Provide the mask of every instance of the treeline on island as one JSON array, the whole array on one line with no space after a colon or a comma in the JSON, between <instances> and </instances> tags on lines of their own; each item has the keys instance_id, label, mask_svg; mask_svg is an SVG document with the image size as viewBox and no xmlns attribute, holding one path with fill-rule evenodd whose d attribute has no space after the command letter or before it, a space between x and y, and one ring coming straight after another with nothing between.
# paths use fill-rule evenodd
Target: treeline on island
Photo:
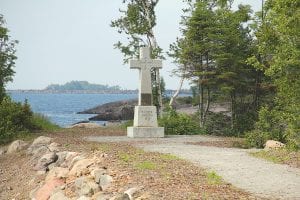
<instances>
[{"instance_id":1,"label":"treeline on island","mask_svg":"<svg viewBox=\"0 0 300 200\"><path fill-rule=\"evenodd\" d=\"M94 84L90 83L87 81L71 81L61 85L59 84L52 84L46 87L45 90L58 91L78 90L93 90L110 91L118 91L122 90L120 86L117 85L113 86L98 84Z\"/></svg>"}]
</instances>

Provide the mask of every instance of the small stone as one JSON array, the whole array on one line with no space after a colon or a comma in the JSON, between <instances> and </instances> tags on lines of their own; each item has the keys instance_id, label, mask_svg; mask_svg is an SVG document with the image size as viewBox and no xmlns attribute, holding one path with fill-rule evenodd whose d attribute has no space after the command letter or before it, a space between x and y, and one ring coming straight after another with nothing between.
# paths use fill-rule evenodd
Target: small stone
<instances>
[{"instance_id":1,"label":"small stone","mask_svg":"<svg viewBox=\"0 0 300 200\"><path fill-rule=\"evenodd\" d=\"M106 190L111 184L111 183L113 180L113 178L111 176L107 175L101 175L100 178L100 182L99 184L102 190Z\"/></svg>"},{"instance_id":2,"label":"small stone","mask_svg":"<svg viewBox=\"0 0 300 200\"><path fill-rule=\"evenodd\" d=\"M76 191L79 196L83 196L83 195L87 196L91 196L100 191L99 185L95 183L94 182L93 180L86 177L80 177L75 180L75 183Z\"/></svg>"},{"instance_id":3,"label":"small stone","mask_svg":"<svg viewBox=\"0 0 300 200\"><path fill-rule=\"evenodd\" d=\"M9 145L7 152L7 154L9 154L17 152L22 150L26 148L28 144L28 143L25 142L21 140L17 140L13 142Z\"/></svg>"},{"instance_id":4,"label":"small stone","mask_svg":"<svg viewBox=\"0 0 300 200\"><path fill-rule=\"evenodd\" d=\"M88 168L92 165L93 165L93 160L89 159L83 159L78 161L77 161L72 168L69 173L69 176L82 176L80 175L87 173L85 172L89 172Z\"/></svg>"},{"instance_id":5,"label":"small stone","mask_svg":"<svg viewBox=\"0 0 300 200\"><path fill-rule=\"evenodd\" d=\"M100 180L101 176L106 174L106 170L104 169L96 169L92 171L91 174L94 178L95 182L99 184L100 182Z\"/></svg>"},{"instance_id":6,"label":"small stone","mask_svg":"<svg viewBox=\"0 0 300 200\"><path fill-rule=\"evenodd\" d=\"M69 171L67 168L55 167L54 168L50 170L45 180L47 181L54 178L64 179L67 178Z\"/></svg>"},{"instance_id":7,"label":"small stone","mask_svg":"<svg viewBox=\"0 0 300 200\"><path fill-rule=\"evenodd\" d=\"M7 186L7 190L12 190L14 189L10 186Z\"/></svg>"},{"instance_id":8,"label":"small stone","mask_svg":"<svg viewBox=\"0 0 300 200\"><path fill-rule=\"evenodd\" d=\"M65 162L66 158L66 157L68 153L67 151L62 151L64 152L58 152L56 153L58 157L57 161L55 163L57 167L61 167L61 165Z\"/></svg>"},{"instance_id":9,"label":"small stone","mask_svg":"<svg viewBox=\"0 0 300 200\"><path fill-rule=\"evenodd\" d=\"M139 188L131 188L127 190L124 192L124 195L128 195L126 196L131 200L135 199L134 198L134 196L139 190Z\"/></svg>"},{"instance_id":10,"label":"small stone","mask_svg":"<svg viewBox=\"0 0 300 200\"><path fill-rule=\"evenodd\" d=\"M51 196L49 200L69 200L69 198L65 196L65 194L60 190L58 191L51 195Z\"/></svg>"},{"instance_id":11,"label":"small stone","mask_svg":"<svg viewBox=\"0 0 300 200\"><path fill-rule=\"evenodd\" d=\"M0 156L6 153L6 150L1 148L0 151Z\"/></svg>"},{"instance_id":12,"label":"small stone","mask_svg":"<svg viewBox=\"0 0 300 200\"><path fill-rule=\"evenodd\" d=\"M48 165L50 165L52 163L57 162L55 161L59 158L58 157L55 152L51 152L51 153L46 154L39 159L37 165L35 166L35 170L43 170L47 169Z\"/></svg>"}]
</instances>

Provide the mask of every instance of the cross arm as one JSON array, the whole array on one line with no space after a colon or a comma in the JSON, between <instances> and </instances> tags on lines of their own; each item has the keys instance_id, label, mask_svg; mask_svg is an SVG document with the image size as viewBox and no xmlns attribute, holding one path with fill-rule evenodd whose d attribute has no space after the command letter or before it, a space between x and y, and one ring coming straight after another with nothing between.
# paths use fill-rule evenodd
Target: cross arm
<instances>
[{"instance_id":1,"label":"cross arm","mask_svg":"<svg viewBox=\"0 0 300 200\"><path fill-rule=\"evenodd\" d=\"M138 60L129 60L129 64L131 69L140 69L141 67L141 62Z\"/></svg>"},{"instance_id":2,"label":"cross arm","mask_svg":"<svg viewBox=\"0 0 300 200\"><path fill-rule=\"evenodd\" d=\"M154 60L152 60L152 68L156 68L161 69L162 67L162 60L156 59Z\"/></svg>"}]
</instances>

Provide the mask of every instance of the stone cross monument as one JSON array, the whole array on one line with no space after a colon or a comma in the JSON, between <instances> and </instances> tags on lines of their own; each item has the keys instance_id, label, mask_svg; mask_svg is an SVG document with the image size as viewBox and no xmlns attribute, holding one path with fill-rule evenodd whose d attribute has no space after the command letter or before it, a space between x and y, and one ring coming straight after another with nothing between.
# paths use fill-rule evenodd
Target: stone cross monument
<instances>
[{"instance_id":1,"label":"stone cross monument","mask_svg":"<svg viewBox=\"0 0 300 200\"><path fill-rule=\"evenodd\" d=\"M157 118L157 111L156 107L152 105L152 99L151 68L162 68L162 60L154 60L150 58L150 47L140 47L140 60L129 60L131 70L132 69L139 69L139 97L138 106L135 107L134 116L134 123L133 127L127 127L127 136L135 138L152 137L164 137L164 127L158 127Z\"/></svg>"}]
</instances>

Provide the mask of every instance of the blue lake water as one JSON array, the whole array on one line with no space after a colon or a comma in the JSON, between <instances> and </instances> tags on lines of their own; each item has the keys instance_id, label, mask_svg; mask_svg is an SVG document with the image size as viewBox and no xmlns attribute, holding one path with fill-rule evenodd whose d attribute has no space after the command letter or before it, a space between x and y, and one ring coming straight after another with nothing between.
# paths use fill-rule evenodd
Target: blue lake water
<instances>
[{"instance_id":1,"label":"blue lake water","mask_svg":"<svg viewBox=\"0 0 300 200\"><path fill-rule=\"evenodd\" d=\"M132 99L137 98L137 94L59 94L41 93L43 94L33 93L11 92L10 95L14 101L23 102L27 99L32 108L35 113L39 113L44 115L48 117L52 122L62 127L66 127L80 121L88 120L88 118L95 115L81 114L76 114L77 112L85 110L106 103L115 101Z\"/></svg>"}]
</instances>

